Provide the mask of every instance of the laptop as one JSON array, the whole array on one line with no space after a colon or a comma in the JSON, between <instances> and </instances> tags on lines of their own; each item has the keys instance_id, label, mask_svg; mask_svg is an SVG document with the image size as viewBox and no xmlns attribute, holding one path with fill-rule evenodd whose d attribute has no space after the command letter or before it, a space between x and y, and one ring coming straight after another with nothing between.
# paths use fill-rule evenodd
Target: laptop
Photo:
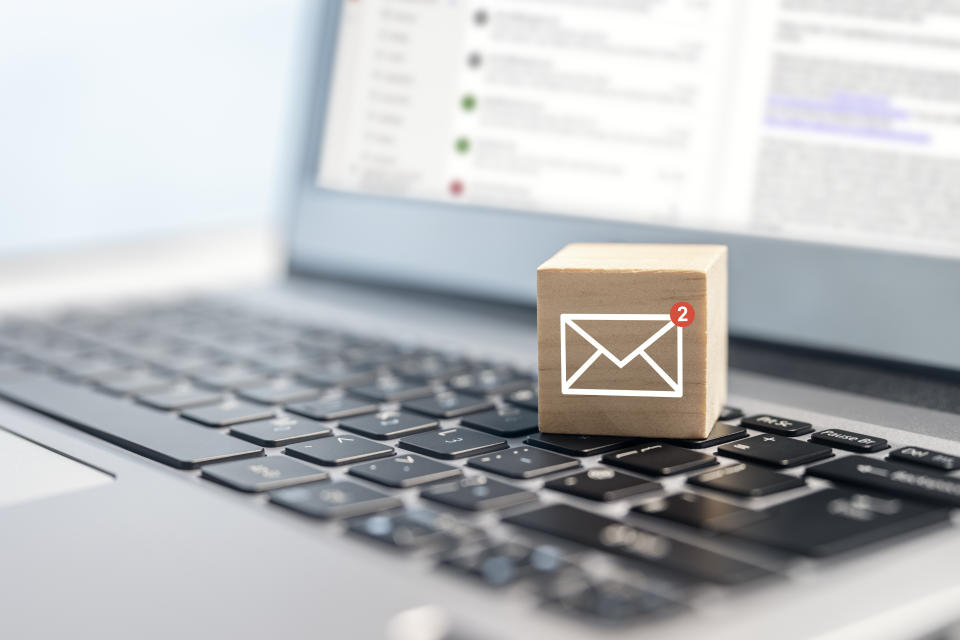
<instances>
[{"instance_id":1,"label":"laptop","mask_svg":"<svg viewBox=\"0 0 960 640\"><path fill-rule=\"evenodd\" d=\"M957 147L946 83L955 70L957 22L936 7L863 7L851 3L410 1L313 2L300 81L298 155L289 182L287 237L289 277L277 286L168 301L62 308L0 320L0 603L4 637L199 638L539 638L947 637L956 632L960 434L957 403L960 344L951 328L960 312L960 228L951 208ZM538 264L572 241L721 243L729 246L732 365L727 406L707 439L679 441L542 435L537 423L535 273Z\"/></svg>"}]
</instances>

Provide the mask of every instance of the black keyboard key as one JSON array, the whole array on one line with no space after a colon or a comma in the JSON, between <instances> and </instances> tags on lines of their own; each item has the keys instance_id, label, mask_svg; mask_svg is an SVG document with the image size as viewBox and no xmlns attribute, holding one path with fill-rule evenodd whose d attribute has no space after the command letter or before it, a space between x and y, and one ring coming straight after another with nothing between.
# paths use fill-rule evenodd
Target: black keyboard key
<instances>
[{"instance_id":1,"label":"black keyboard key","mask_svg":"<svg viewBox=\"0 0 960 640\"><path fill-rule=\"evenodd\" d=\"M719 445L748 437L748 433L745 428L717 421L707 437L702 439L672 439L669 443L688 448L700 449Z\"/></svg>"},{"instance_id":2,"label":"black keyboard key","mask_svg":"<svg viewBox=\"0 0 960 640\"><path fill-rule=\"evenodd\" d=\"M206 405L215 404L223 400L223 395L218 392L193 387L188 385L184 385L170 390L138 395L137 400L141 403L161 410L178 410Z\"/></svg>"},{"instance_id":3,"label":"black keyboard key","mask_svg":"<svg viewBox=\"0 0 960 640\"><path fill-rule=\"evenodd\" d=\"M219 364L194 372L191 376L195 382L201 385L216 389L225 390L239 389L266 384L270 381L261 369L249 364L234 362L228 362Z\"/></svg>"},{"instance_id":4,"label":"black keyboard key","mask_svg":"<svg viewBox=\"0 0 960 640\"><path fill-rule=\"evenodd\" d=\"M160 368L177 373L188 373L214 365L222 359L220 355L205 349L188 348L181 349L177 348L171 350L165 349L151 353L142 353L143 357L151 363Z\"/></svg>"},{"instance_id":5,"label":"black keyboard key","mask_svg":"<svg viewBox=\"0 0 960 640\"><path fill-rule=\"evenodd\" d=\"M909 501L885 498L838 489L828 489L768 508L764 519L736 530L732 534L761 544L808 556L827 556L851 550L941 522L949 518L947 510Z\"/></svg>"},{"instance_id":6,"label":"black keyboard key","mask_svg":"<svg viewBox=\"0 0 960 640\"><path fill-rule=\"evenodd\" d=\"M265 447L277 447L325 437L331 435L331 429L316 421L307 418L284 415L275 418L246 423L231 427L230 434Z\"/></svg>"},{"instance_id":7,"label":"black keyboard key","mask_svg":"<svg viewBox=\"0 0 960 640\"><path fill-rule=\"evenodd\" d=\"M379 409L377 403L368 400L339 394L329 396L325 396L313 401L287 405L286 409L291 412L318 420L336 420L375 412Z\"/></svg>"},{"instance_id":8,"label":"black keyboard key","mask_svg":"<svg viewBox=\"0 0 960 640\"><path fill-rule=\"evenodd\" d=\"M786 468L806 464L830 457L834 454L831 449L821 445L774 435L753 436L753 437L733 443L723 445L718 448L717 454L772 466Z\"/></svg>"},{"instance_id":9,"label":"black keyboard key","mask_svg":"<svg viewBox=\"0 0 960 640\"><path fill-rule=\"evenodd\" d=\"M532 382L530 378L524 377L508 369L500 369L488 368L471 373L467 373L455 376L449 380L448 384L452 389L473 395L483 396L489 394L503 393L530 386Z\"/></svg>"},{"instance_id":10,"label":"black keyboard key","mask_svg":"<svg viewBox=\"0 0 960 640\"><path fill-rule=\"evenodd\" d=\"M722 409L720 414L718 418L720 420L731 420L739 418L745 414L740 409L735 407L726 406L722 408Z\"/></svg>"},{"instance_id":11,"label":"black keyboard key","mask_svg":"<svg viewBox=\"0 0 960 640\"><path fill-rule=\"evenodd\" d=\"M448 358L434 354L428 354L403 360L392 364L390 368L400 375L408 378L425 381L433 380L438 381L446 380L467 370L467 365L464 361Z\"/></svg>"},{"instance_id":12,"label":"black keyboard key","mask_svg":"<svg viewBox=\"0 0 960 640\"><path fill-rule=\"evenodd\" d=\"M388 486L402 488L410 487L446 479L460 475L462 471L457 467L453 467L418 455L409 454L379 461L357 465L350 468L349 473L365 479Z\"/></svg>"},{"instance_id":13,"label":"black keyboard key","mask_svg":"<svg viewBox=\"0 0 960 640\"><path fill-rule=\"evenodd\" d=\"M468 464L472 467L514 478L522 479L531 478L579 467L580 463L578 460L540 449L524 446L520 446L505 451L469 459Z\"/></svg>"},{"instance_id":14,"label":"black keyboard key","mask_svg":"<svg viewBox=\"0 0 960 640\"><path fill-rule=\"evenodd\" d=\"M238 391L239 395L252 401L271 405L293 403L305 401L315 398L321 394L321 389L313 386L303 384L292 378L276 378L263 385L245 388Z\"/></svg>"},{"instance_id":15,"label":"black keyboard key","mask_svg":"<svg viewBox=\"0 0 960 640\"><path fill-rule=\"evenodd\" d=\"M438 428L438 422L434 419L408 412L389 410L370 415L365 415L341 420L340 427L346 430L375 439L393 439Z\"/></svg>"},{"instance_id":16,"label":"black keyboard key","mask_svg":"<svg viewBox=\"0 0 960 640\"><path fill-rule=\"evenodd\" d=\"M815 433L811 436L810 441L859 453L870 453L880 451L890 447L885 439L865 435L838 429L826 429Z\"/></svg>"},{"instance_id":17,"label":"black keyboard key","mask_svg":"<svg viewBox=\"0 0 960 640\"><path fill-rule=\"evenodd\" d=\"M567 493L591 500L606 502L617 500L637 495L658 491L662 488L660 484L645 480L604 467L595 467L578 473L549 481L545 484L547 488Z\"/></svg>"},{"instance_id":18,"label":"black keyboard key","mask_svg":"<svg viewBox=\"0 0 960 640\"><path fill-rule=\"evenodd\" d=\"M421 496L426 499L461 509L473 511L498 510L538 500L535 493L480 475L471 475L447 482L438 483L422 489Z\"/></svg>"},{"instance_id":19,"label":"black keyboard key","mask_svg":"<svg viewBox=\"0 0 960 640\"><path fill-rule=\"evenodd\" d=\"M182 416L211 427L223 427L246 422L265 420L274 417L276 411L272 408L241 401L231 399L217 405L201 407L187 410L182 412Z\"/></svg>"},{"instance_id":20,"label":"black keyboard key","mask_svg":"<svg viewBox=\"0 0 960 640\"><path fill-rule=\"evenodd\" d=\"M623 523L613 519L564 504L558 504L504 518L505 522L537 531L667 570L686 574L702 580L724 584L739 584L769 574L763 569L732 558Z\"/></svg>"},{"instance_id":21,"label":"black keyboard key","mask_svg":"<svg viewBox=\"0 0 960 640\"><path fill-rule=\"evenodd\" d=\"M507 405L495 409L473 414L462 418L460 422L466 426L504 437L514 437L535 432L538 428L538 416L536 412Z\"/></svg>"},{"instance_id":22,"label":"black keyboard key","mask_svg":"<svg viewBox=\"0 0 960 640\"><path fill-rule=\"evenodd\" d=\"M648 591L631 584L608 580L589 580L581 571L560 573L554 580L541 590L546 603L577 616L585 615L603 622L615 624L633 621L637 619L660 618L680 610L681 605L653 591Z\"/></svg>"},{"instance_id":23,"label":"black keyboard key","mask_svg":"<svg viewBox=\"0 0 960 640\"><path fill-rule=\"evenodd\" d=\"M689 483L699 486L736 495L748 497L758 497L797 488L804 487L805 483L801 478L781 473L766 468L740 463L731 465L708 471L688 479Z\"/></svg>"},{"instance_id":24,"label":"black keyboard key","mask_svg":"<svg viewBox=\"0 0 960 640\"><path fill-rule=\"evenodd\" d=\"M521 389L511 393L506 396L506 400L510 403L514 405L535 411L538 411L538 395L537 391L529 389Z\"/></svg>"},{"instance_id":25,"label":"black keyboard key","mask_svg":"<svg viewBox=\"0 0 960 640\"><path fill-rule=\"evenodd\" d=\"M253 460L240 460L205 466L201 473L202 477L244 492L263 492L299 484L327 479L326 473L308 465L283 456L263 456Z\"/></svg>"},{"instance_id":26,"label":"black keyboard key","mask_svg":"<svg viewBox=\"0 0 960 640\"><path fill-rule=\"evenodd\" d=\"M83 355L73 358L57 361L56 366L58 372L70 378L81 380L88 380L110 375L123 375L135 367L133 360L127 357L116 354L92 352L93 353Z\"/></svg>"},{"instance_id":27,"label":"black keyboard key","mask_svg":"<svg viewBox=\"0 0 960 640\"><path fill-rule=\"evenodd\" d=\"M946 506L960 507L960 479L948 477L935 472L929 472L909 466L856 455L839 458L807 469L807 475L833 481L842 484L850 484L875 492Z\"/></svg>"},{"instance_id":28,"label":"black keyboard key","mask_svg":"<svg viewBox=\"0 0 960 640\"><path fill-rule=\"evenodd\" d=\"M447 550L457 547L465 540L482 535L479 530L448 514L443 514L424 509L412 509L400 512L370 515L352 519L348 524L348 531L381 542L401 550L411 550L428 548L434 550Z\"/></svg>"},{"instance_id":29,"label":"black keyboard key","mask_svg":"<svg viewBox=\"0 0 960 640\"><path fill-rule=\"evenodd\" d=\"M712 532L723 532L738 528L763 518L763 514L712 498L691 493L679 493L633 507L633 512L640 514L657 517Z\"/></svg>"},{"instance_id":30,"label":"black keyboard key","mask_svg":"<svg viewBox=\"0 0 960 640\"><path fill-rule=\"evenodd\" d=\"M493 407L492 403L484 399L453 392L444 392L430 397L409 401L402 404L405 408L439 418L451 418L486 410Z\"/></svg>"},{"instance_id":31,"label":"black keyboard key","mask_svg":"<svg viewBox=\"0 0 960 640\"><path fill-rule=\"evenodd\" d=\"M401 439L398 445L402 448L434 457L453 459L476 455L507 448L506 440L468 429L455 427L447 429L414 435Z\"/></svg>"},{"instance_id":32,"label":"black keyboard key","mask_svg":"<svg viewBox=\"0 0 960 640\"><path fill-rule=\"evenodd\" d=\"M933 469L948 472L960 468L960 459L956 456L919 447L904 447L892 451L888 456L888 460L903 462L920 465Z\"/></svg>"},{"instance_id":33,"label":"black keyboard key","mask_svg":"<svg viewBox=\"0 0 960 640\"><path fill-rule=\"evenodd\" d=\"M332 437L302 443L286 447L285 452L289 455L303 459L313 463L329 466L337 466L387 457L395 454L393 447L356 436L338 434Z\"/></svg>"},{"instance_id":34,"label":"black keyboard key","mask_svg":"<svg viewBox=\"0 0 960 640\"><path fill-rule=\"evenodd\" d=\"M359 396L382 402L402 401L430 396L436 394L436 388L432 385L417 381L393 377L382 377L369 384L350 388L351 392Z\"/></svg>"},{"instance_id":35,"label":"black keyboard key","mask_svg":"<svg viewBox=\"0 0 960 640\"><path fill-rule=\"evenodd\" d=\"M788 436L793 437L803 435L812 432L813 428L811 424L806 422L791 420L775 416L764 414L741 418L740 424L747 427L783 436Z\"/></svg>"},{"instance_id":36,"label":"black keyboard key","mask_svg":"<svg viewBox=\"0 0 960 640\"><path fill-rule=\"evenodd\" d=\"M403 502L397 496L391 496L351 481L340 481L336 482L322 482L287 488L271 492L270 501L308 516L322 518L332 518L353 517L401 507Z\"/></svg>"},{"instance_id":37,"label":"black keyboard key","mask_svg":"<svg viewBox=\"0 0 960 640\"><path fill-rule=\"evenodd\" d=\"M338 361L331 363L297 370L297 375L309 383L324 387L337 386L351 386L363 384L373 381L377 376L377 368L369 365L357 365Z\"/></svg>"},{"instance_id":38,"label":"black keyboard key","mask_svg":"<svg viewBox=\"0 0 960 640\"><path fill-rule=\"evenodd\" d=\"M7 381L0 381L0 395L92 434L131 451L169 465L180 468L195 468L206 463L262 455L263 449L246 442L206 429L174 417L157 413L148 409L57 380L30 375Z\"/></svg>"},{"instance_id":39,"label":"black keyboard key","mask_svg":"<svg viewBox=\"0 0 960 640\"><path fill-rule=\"evenodd\" d=\"M540 433L536 433L524 440L527 444L573 456L587 456L596 455L620 449L627 447L636 442L636 439L612 436L579 435Z\"/></svg>"},{"instance_id":40,"label":"black keyboard key","mask_svg":"<svg viewBox=\"0 0 960 640\"><path fill-rule=\"evenodd\" d=\"M539 568L545 575L561 566L563 562L560 550L547 545L535 548L515 543L489 543L466 548L449 555L442 560L443 565L477 577L487 584L496 587L512 584L521 579L537 573Z\"/></svg>"},{"instance_id":41,"label":"black keyboard key","mask_svg":"<svg viewBox=\"0 0 960 640\"><path fill-rule=\"evenodd\" d=\"M173 375L146 368L139 368L134 370L106 375L98 378L96 382L97 386L106 391L118 395L142 394L161 391L172 387L178 381Z\"/></svg>"},{"instance_id":42,"label":"black keyboard key","mask_svg":"<svg viewBox=\"0 0 960 640\"><path fill-rule=\"evenodd\" d=\"M609 464L645 474L663 476L672 475L694 470L717 464L717 460L714 456L684 449L670 444L654 443L628 450L608 454L604 456L603 461Z\"/></svg>"}]
</instances>

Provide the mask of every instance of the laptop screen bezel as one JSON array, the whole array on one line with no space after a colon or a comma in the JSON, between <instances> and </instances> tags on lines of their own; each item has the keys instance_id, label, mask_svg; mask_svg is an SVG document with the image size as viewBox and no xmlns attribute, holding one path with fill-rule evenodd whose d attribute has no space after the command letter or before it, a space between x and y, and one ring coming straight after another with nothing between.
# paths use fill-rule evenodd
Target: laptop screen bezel
<instances>
[{"instance_id":1,"label":"laptop screen bezel","mask_svg":"<svg viewBox=\"0 0 960 640\"><path fill-rule=\"evenodd\" d=\"M290 272L300 275L345 278L452 293L534 306L536 266L565 244L576 241L721 243L730 246L730 330L733 335L960 370L960 340L949 327L960 317L960 255L957 259L737 233L699 230L402 199L333 191L317 187L317 174L341 8L337 0L314 4L314 15L308 16L306 46L302 47L296 137L298 151L287 193L288 214L287 239Z\"/></svg>"}]
</instances>

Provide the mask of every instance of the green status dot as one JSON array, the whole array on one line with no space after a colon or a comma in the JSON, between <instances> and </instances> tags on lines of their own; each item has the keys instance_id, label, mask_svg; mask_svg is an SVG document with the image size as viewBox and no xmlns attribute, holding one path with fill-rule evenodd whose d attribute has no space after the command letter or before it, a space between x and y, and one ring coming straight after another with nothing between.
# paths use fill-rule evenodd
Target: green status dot
<instances>
[{"instance_id":1,"label":"green status dot","mask_svg":"<svg viewBox=\"0 0 960 640\"><path fill-rule=\"evenodd\" d=\"M471 111L475 109L476 105L476 99L472 94L464 95L461 101L461 107L466 111Z\"/></svg>"},{"instance_id":2,"label":"green status dot","mask_svg":"<svg viewBox=\"0 0 960 640\"><path fill-rule=\"evenodd\" d=\"M470 142L468 138L464 137L461 137L456 140L455 144L455 148L457 152L463 154L467 153L470 149Z\"/></svg>"}]
</instances>

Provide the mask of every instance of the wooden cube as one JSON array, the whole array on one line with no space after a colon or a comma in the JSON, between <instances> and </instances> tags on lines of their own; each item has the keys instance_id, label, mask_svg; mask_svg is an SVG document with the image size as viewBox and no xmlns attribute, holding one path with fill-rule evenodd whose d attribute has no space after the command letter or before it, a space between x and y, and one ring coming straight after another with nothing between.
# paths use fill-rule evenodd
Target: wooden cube
<instances>
[{"instance_id":1,"label":"wooden cube","mask_svg":"<svg viewBox=\"0 0 960 640\"><path fill-rule=\"evenodd\" d=\"M570 244L538 267L539 420L542 432L692 439L706 437L720 414L727 393L727 247L720 245Z\"/></svg>"}]
</instances>

